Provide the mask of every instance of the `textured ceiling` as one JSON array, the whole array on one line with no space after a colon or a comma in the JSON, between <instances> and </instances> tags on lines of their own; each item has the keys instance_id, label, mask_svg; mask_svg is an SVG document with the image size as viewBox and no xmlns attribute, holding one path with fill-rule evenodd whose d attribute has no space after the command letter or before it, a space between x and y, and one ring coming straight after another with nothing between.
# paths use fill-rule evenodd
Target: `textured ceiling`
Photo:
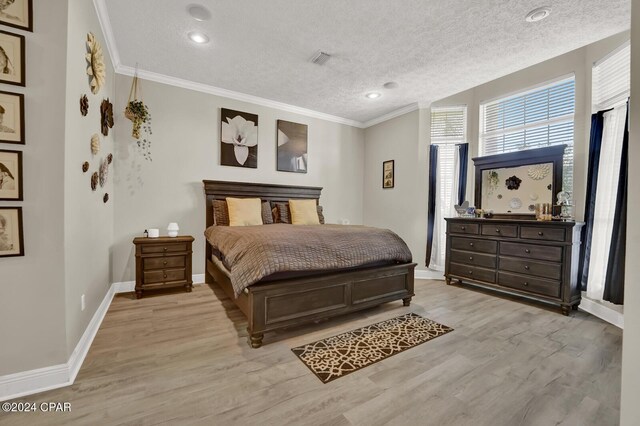
<instances>
[{"instance_id":1,"label":"textured ceiling","mask_svg":"<svg viewBox=\"0 0 640 426\"><path fill-rule=\"evenodd\" d=\"M630 0L274 0L106 0L107 10L121 64L173 77L264 98L361 122L371 120L413 103L429 103L551 58L627 29L630 23ZM202 4L212 12L212 20L198 23L185 12L189 4ZM525 22L526 12L543 5L553 6L552 14L545 20L534 24ZM206 45L195 45L187 39L187 33L196 30L204 31L212 40ZM333 56L325 66L312 65L308 59L319 49ZM372 90L380 91L384 96L375 100L366 99L363 94ZM397 81L400 87L390 91L381 87L387 81Z\"/></svg>"}]
</instances>

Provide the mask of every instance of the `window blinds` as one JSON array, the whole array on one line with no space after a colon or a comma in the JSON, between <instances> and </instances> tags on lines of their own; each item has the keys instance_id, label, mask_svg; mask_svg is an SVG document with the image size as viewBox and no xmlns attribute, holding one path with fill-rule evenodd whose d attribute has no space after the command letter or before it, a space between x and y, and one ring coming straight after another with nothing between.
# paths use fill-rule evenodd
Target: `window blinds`
<instances>
[{"instance_id":1,"label":"window blinds","mask_svg":"<svg viewBox=\"0 0 640 426\"><path fill-rule=\"evenodd\" d=\"M466 143L466 107L452 107L450 108L433 108L431 111L431 144L458 143Z\"/></svg>"},{"instance_id":2,"label":"window blinds","mask_svg":"<svg viewBox=\"0 0 640 426\"><path fill-rule=\"evenodd\" d=\"M565 190L572 191L573 181L573 156L575 97L575 80L573 76L545 86L512 96L481 104L481 117L480 152L484 156L564 144L568 145L564 157L563 185Z\"/></svg>"},{"instance_id":3,"label":"window blinds","mask_svg":"<svg viewBox=\"0 0 640 426\"><path fill-rule=\"evenodd\" d=\"M603 59L594 64L592 75L592 98L593 112L610 108L620 103L624 103L630 95L630 44L627 43Z\"/></svg>"}]
</instances>

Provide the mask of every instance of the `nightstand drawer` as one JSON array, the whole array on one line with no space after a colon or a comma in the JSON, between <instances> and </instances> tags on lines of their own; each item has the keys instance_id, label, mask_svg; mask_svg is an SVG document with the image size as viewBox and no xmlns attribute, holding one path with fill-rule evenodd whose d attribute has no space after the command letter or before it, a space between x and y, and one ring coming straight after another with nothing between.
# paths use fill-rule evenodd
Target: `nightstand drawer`
<instances>
[{"instance_id":1,"label":"nightstand drawer","mask_svg":"<svg viewBox=\"0 0 640 426\"><path fill-rule=\"evenodd\" d=\"M547 260L557 262L562 262L562 247L554 246L549 246L508 242L500 242L500 254L510 256L543 260Z\"/></svg>"},{"instance_id":2,"label":"nightstand drawer","mask_svg":"<svg viewBox=\"0 0 640 426\"><path fill-rule=\"evenodd\" d=\"M537 227L528 227L522 226L520 233L520 237L524 239L532 239L552 241L565 241L565 230L557 228Z\"/></svg>"},{"instance_id":3,"label":"nightstand drawer","mask_svg":"<svg viewBox=\"0 0 640 426\"><path fill-rule=\"evenodd\" d=\"M561 289L561 283L559 282L508 273L498 272L498 283L503 286L528 292L535 293L556 298L560 297Z\"/></svg>"},{"instance_id":4,"label":"nightstand drawer","mask_svg":"<svg viewBox=\"0 0 640 426\"><path fill-rule=\"evenodd\" d=\"M451 233L466 234L479 234L479 225L470 223L449 223L449 229Z\"/></svg>"},{"instance_id":5,"label":"nightstand drawer","mask_svg":"<svg viewBox=\"0 0 640 426\"><path fill-rule=\"evenodd\" d=\"M541 277L559 280L561 278L562 266L560 263L549 263L531 260L515 258L503 257L501 255L499 269L528 275L533 275Z\"/></svg>"},{"instance_id":6,"label":"nightstand drawer","mask_svg":"<svg viewBox=\"0 0 640 426\"><path fill-rule=\"evenodd\" d=\"M185 280L186 274L184 269L173 269L171 270L145 271L143 280L144 284L175 281L181 281Z\"/></svg>"},{"instance_id":7,"label":"nightstand drawer","mask_svg":"<svg viewBox=\"0 0 640 426\"><path fill-rule=\"evenodd\" d=\"M477 239L466 238L453 237L451 240L451 248L459 250L464 250L485 253L489 253L493 254L497 253L497 242L493 241Z\"/></svg>"},{"instance_id":8,"label":"nightstand drawer","mask_svg":"<svg viewBox=\"0 0 640 426\"><path fill-rule=\"evenodd\" d=\"M182 268L186 267L184 254L183 256L171 256L155 257L143 258L143 270L147 271L155 269Z\"/></svg>"},{"instance_id":9,"label":"nightstand drawer","mask_svg":"<svg viewBox=\"0 0 640 426\"><path fill-rule=\"evenodd\" d=\"M144 245L140 248L143 254L159 253L165 253L180 252L187 251L188 243L169 243L165 244Z\"/></svg>"},{"instance_id":10,"label":"nightstand drawer","mask_svg":"<svg viewBox=\"0 0 640 426\"><path fill-rule=\"evenodd\" d=\"M458 276L486 282L491 283L495 283L495 271L476 267L453 263L450 263L450 274Z\"/></svg>"},{"instance_id":11,"label":"nightstand drawer","mask_svg":"<svg viewBox=\"0 0 640 426\"><path fill-rule=\"evenodd\" d=\"M490 236L505 237L517 237L517 233L518 227L515 225L507 225L499 224L495 225L489 224L482 224L482 235Z\"/></svg>"},{"instance_id":12,"label":"nightstand drawer","mask_svg":"<svg viewBox=\"0 0 640 426\"><path fill-rule=\"evenodd\" d=\"M488 254L480 254L472 252L468 252L455 250L451 250L451 261L456 263L491 268L496 268L496 256Z\"/></svg>"}]
</instances>

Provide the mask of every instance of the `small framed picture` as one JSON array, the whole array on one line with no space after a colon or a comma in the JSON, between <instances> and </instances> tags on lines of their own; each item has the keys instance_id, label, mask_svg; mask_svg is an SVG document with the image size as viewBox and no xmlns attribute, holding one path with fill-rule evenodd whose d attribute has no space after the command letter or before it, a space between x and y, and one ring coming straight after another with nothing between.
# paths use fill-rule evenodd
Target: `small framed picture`
<instances>
[{"instance_id":1,"label":"small framed picture","mask_svg":"<svg viewBox=\"0 0 640 426\"><path fill-rule=\"evenodd\" d=\"M0 2L0 24L9 26L28 31L33 31L33 13L32 0L5 0Z\"/></svg>"},{"instance_id":2,"label":"small framed picture","mask_svg":"<svg viewBox=\"0 0 640 426\"><path fill-rule=\"evenodd\" d=\"M0 200L23 201L22 166L22 152L18 151L0 150Z\"/></svg>"},{"instance_id":3,"label":"small framed picture","mask_svg":"<svg viewBox=\"0 0 640 426\"><path fill-rule=\"evenodd\" d=\"M11 84L21 86L25 86L25 38L24 36L2 31L0 31L0 83ZM0 4L4 4L1 0Z\"/></svg>"},{"instance_id":4,"label":"small framed picture","mask_svg":"<svg viewBox=\"0 0 640 426\"><path fill-rule=\"evenodd\" d=\"M0 91L0 142L6 143L25 144L24 131L24 95L15 93Z\"/></svg>"},{"instance_id":5,"label":"small framed picture","mask_svg":"<svg viewBox=\"0 0 640 426\"><path fill-rule=\"evenodd\" d=\"M0 257L24 256L24 243L22 217L22 207L0 207Z\"/></svg>"},{"instance_id":6,"label":"small framed picture","mask_svg":"<svg viewBox=\"0 0 640 426\"><path fill-rule=\"evenodd\" d=\"M383 179L382 188L385 189L394 188L394 160L389 160L384 162L383 163Z\"/></svg>"},{"instance_id":7,"label":"small framed picture","mask_svg":"<svg viewBox=\"0 0 640 426\"><path fill-rule=\"evenodd\" d=\"M308 126L304 124L300 124L283 120L277 120L277 170L286 172L307 173L307 164L308 160L307 145Z\"/></svg>"},{"instance_id":8,"label":"small framed picture","mask_svg":"<svg viewBox=\"0 0 640 426\"><path fill-rule=\"evenodd\" d=\"M221 165L250 168L257 168L258 148L258 115L244 112L221 108Z\"/></svg>"}]
</instances>

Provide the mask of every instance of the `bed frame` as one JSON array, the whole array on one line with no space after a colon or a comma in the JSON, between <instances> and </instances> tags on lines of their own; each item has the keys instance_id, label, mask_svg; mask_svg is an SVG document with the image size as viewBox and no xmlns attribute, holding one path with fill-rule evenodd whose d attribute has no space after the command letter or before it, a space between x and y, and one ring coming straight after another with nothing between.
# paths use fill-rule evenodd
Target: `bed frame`
<instances>
[{"instance_id":1,"label":"bed frame","mask_svg":"<svg viewBox=\"0 0 640 426\"><path fill-rule=\"evenodd\" d=\"M398 264L322 274L257 283L245 289L241 295L236 298L229 278L211 261L212 249L208 242L205 242L205 282L211 284L216 282L247 317L248 323L249 342L252 348L260 348L265 332L329 318L378 305L387 302L402 299L405 307L409 305L414 293L414 273L415 263ZM212 200L230 197L253 197L272 202L286 202L290 199L314 199L318 202L322 188L203 180L206 197L206 227L212 226L214 222Z\"/></svg>"}]
</instances>

